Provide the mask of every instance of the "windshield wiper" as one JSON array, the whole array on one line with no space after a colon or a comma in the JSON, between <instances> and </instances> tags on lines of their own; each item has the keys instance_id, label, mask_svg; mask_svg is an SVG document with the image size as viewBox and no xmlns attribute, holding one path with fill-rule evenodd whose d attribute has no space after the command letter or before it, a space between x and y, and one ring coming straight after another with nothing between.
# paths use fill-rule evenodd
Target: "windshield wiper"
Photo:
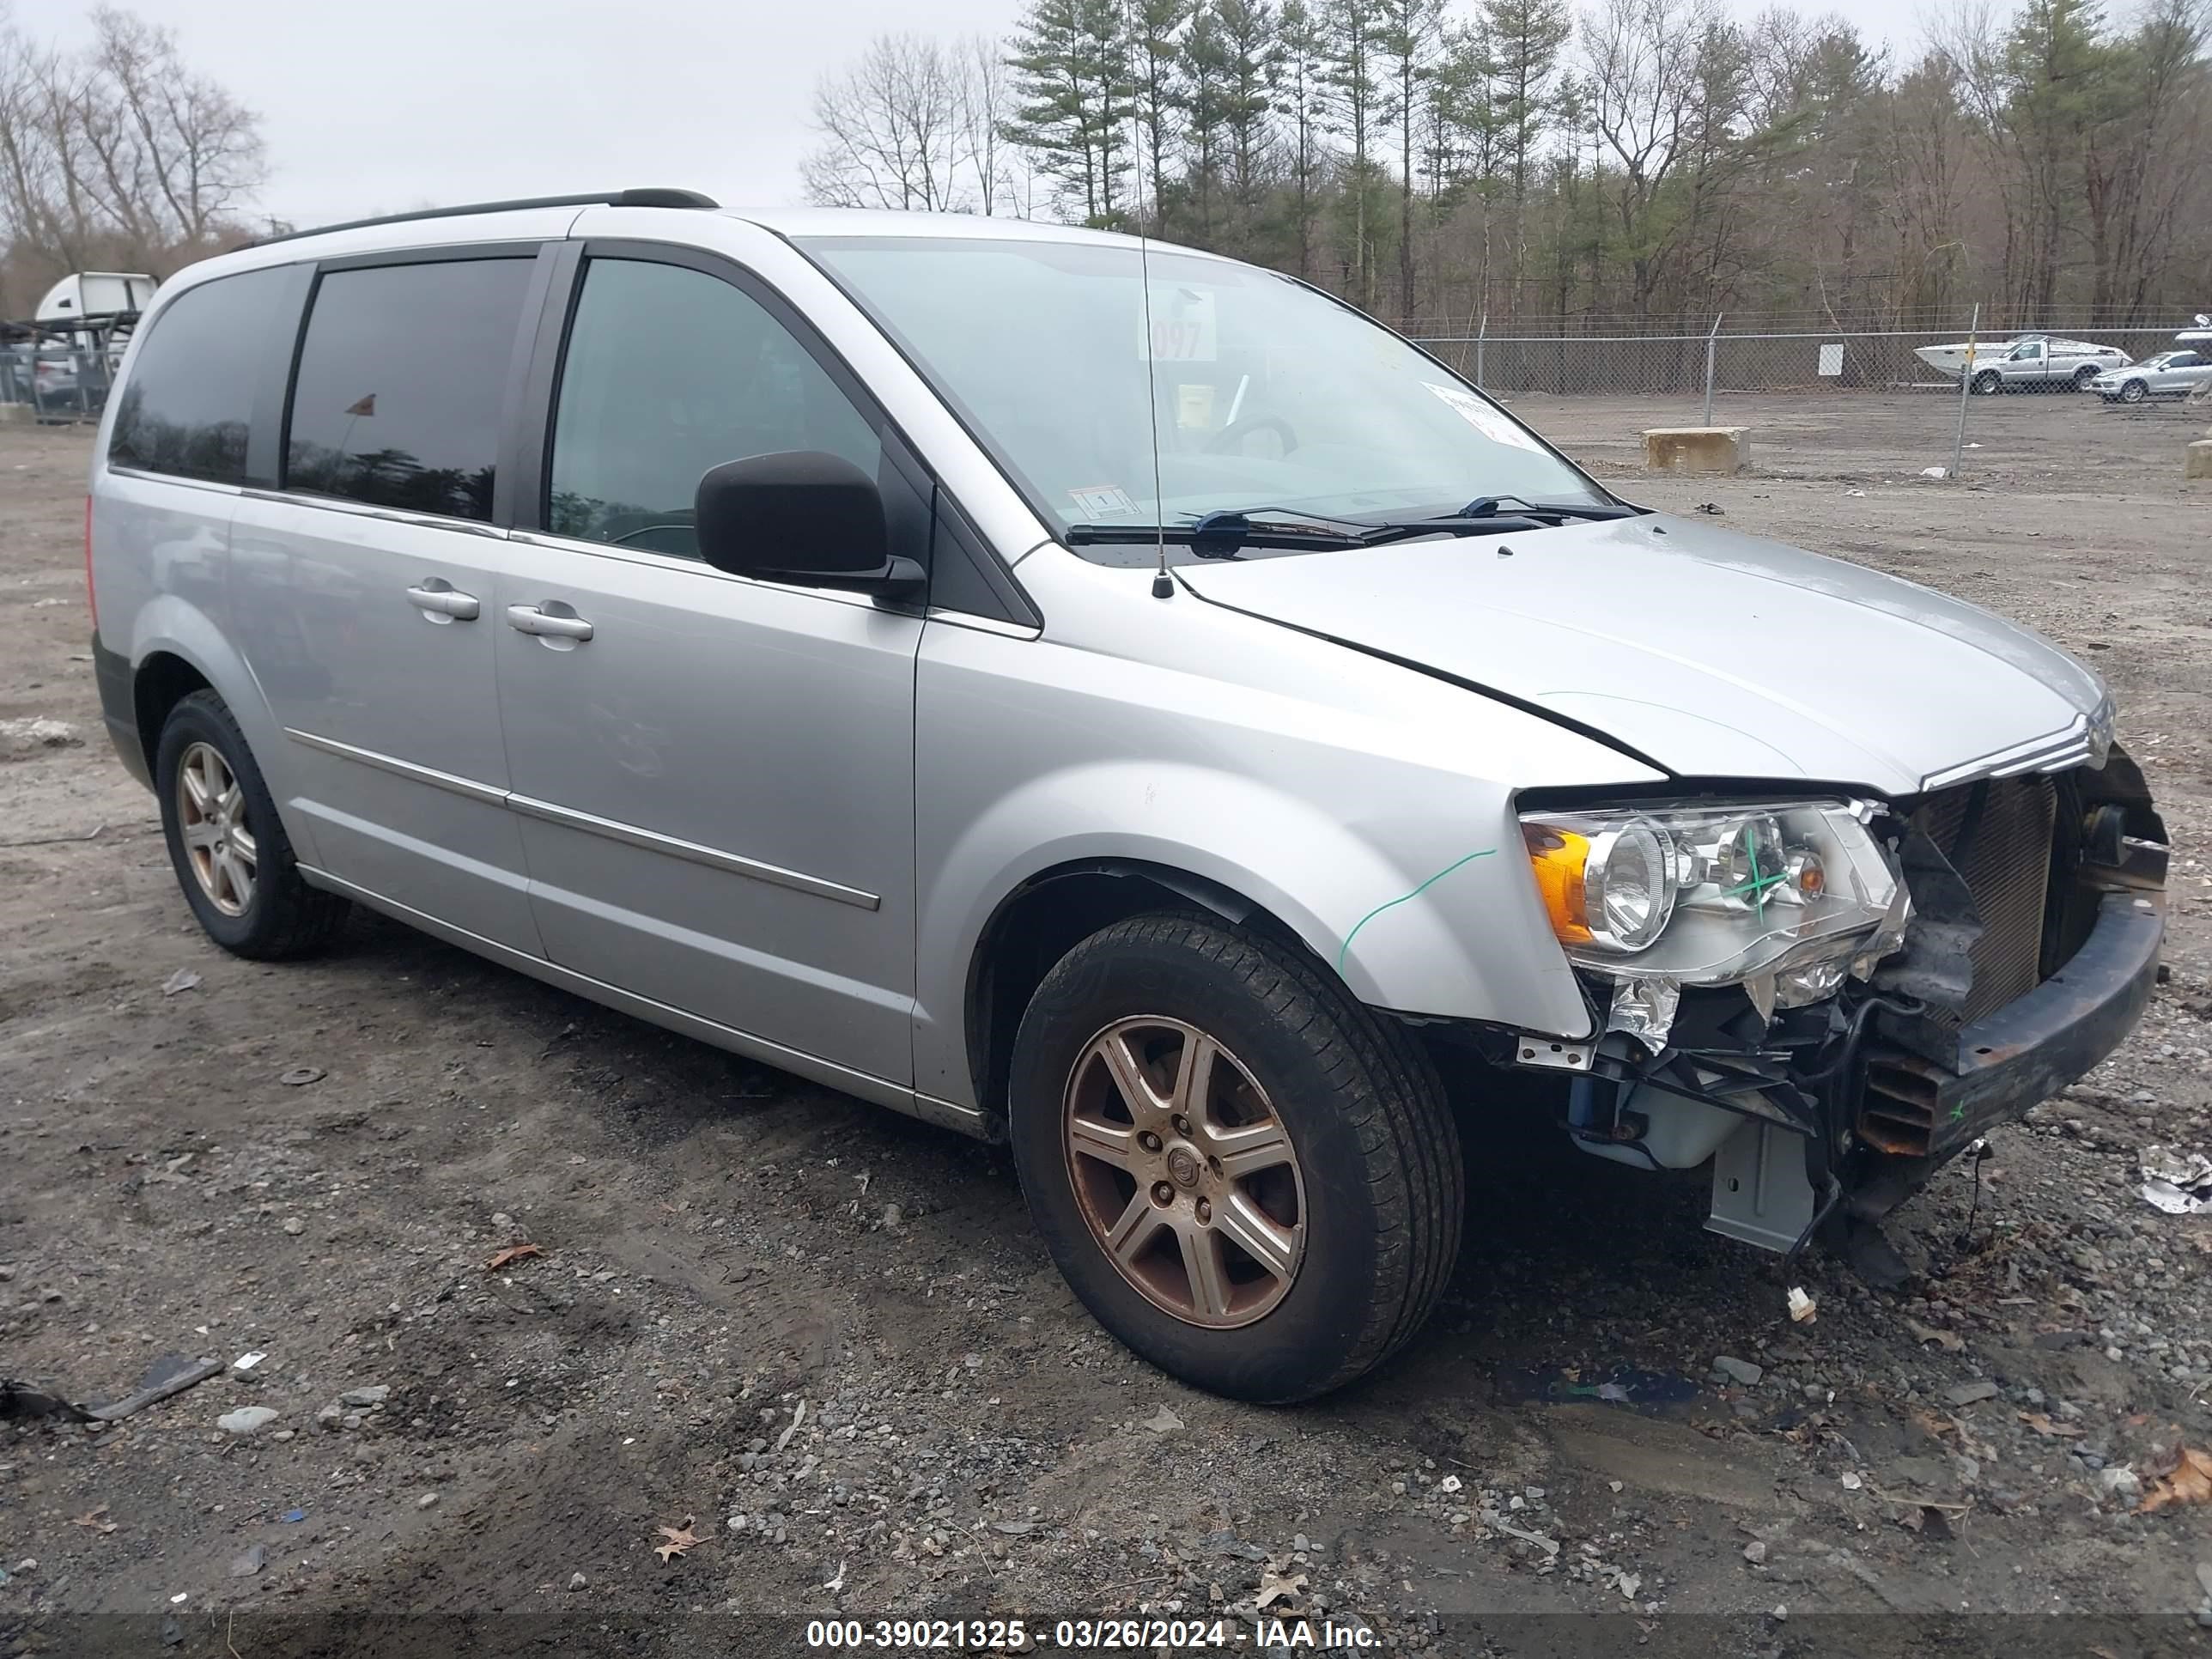
<instances>
[{"instance_id":1,"label":"windshield wiper","mask_svg":"<svg viewBox=\"0 0 2212 1659\"><path fill-rule=\"evenodd\" d=\"M1319 550L1349 549L1366 545L1376 538L1371 528L1338 528L1310 521L1280 524L1255 520L1243 512L1218 510L1188 524L1162 525L1079 523L1066 526L1061 534L1069 545L1143 545L1158 543L1190 547L1200 557L1231 558L1246 544Z\"/></svg>"},{"instance_id":2,"label":"windshield wiper","mask_svg":"<svg viewBox=\"0 0 2212 1659\"><path fill-rule=\"evenodd\" d=\"M1502 507L1509 508L1508 516L1533 520L1610 520L1639 515L1639 509L1623 503L1533 502L1512 495L1477 497L1454 514L1441 516L1437 523L1498 517Z\"/></svg>"}]
</instances>

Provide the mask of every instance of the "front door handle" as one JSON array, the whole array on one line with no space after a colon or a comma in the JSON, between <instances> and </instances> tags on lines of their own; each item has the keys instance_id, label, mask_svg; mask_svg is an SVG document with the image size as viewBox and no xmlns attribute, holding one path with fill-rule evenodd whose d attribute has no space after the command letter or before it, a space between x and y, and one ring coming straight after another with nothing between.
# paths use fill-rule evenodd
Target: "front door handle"
<instances>
[{"instance_id":1,"label":"front door handle","mask_svg":"<svg viewBox=\"0 0 2212 1659\"><path fill-rule=\"evenodd\" d=\"M425 585L410 586L406 591L410 602L432 620L474 620L480 615L480 605L477 598L441 583L436 586Z\"/></svg>"},{"instance_id":2,"label":"front door handle","mask_svg":"<svg viewBox=\"0 0 2212 1659\"><path fill-rule=\"evenodd\" d=\"M506 609L508 623L520 632L535 635L564 639L580 642L591 640L594 633L592 623L581 617L549 614L538 606L530 605L511 605Z\"/></svg>"}]
</instances>

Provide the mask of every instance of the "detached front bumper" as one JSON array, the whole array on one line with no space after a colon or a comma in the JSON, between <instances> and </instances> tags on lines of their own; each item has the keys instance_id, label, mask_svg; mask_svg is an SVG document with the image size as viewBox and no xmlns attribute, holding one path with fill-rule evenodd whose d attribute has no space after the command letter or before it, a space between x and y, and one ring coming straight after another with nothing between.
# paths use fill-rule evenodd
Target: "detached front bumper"
<instances>
[{"instance_id":1,"label":"detached front bumper","mask_svg":"<svg viewBox=\"0 0 2212 1659\"><path fill-rule=\"evenodd\" d=\"M2153 992L2164 933L2164 895L2155 891L2114 891L2102 896L2090 934L2057 972L2034 989L1958 1030L1956 1053L1948 1065L1886 1046L1870 1051L1859 1139L1887 1152L1940 1161L1996 1125L2014 1121L2083 1075L2113 1051L2134 1028Z\"/></svg>"}]
</instances>

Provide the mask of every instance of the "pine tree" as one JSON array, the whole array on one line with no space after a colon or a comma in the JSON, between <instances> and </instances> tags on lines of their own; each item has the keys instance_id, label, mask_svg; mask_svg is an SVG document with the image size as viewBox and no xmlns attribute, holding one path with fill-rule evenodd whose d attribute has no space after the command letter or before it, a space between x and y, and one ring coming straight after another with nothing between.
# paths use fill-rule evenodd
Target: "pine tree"
<instances>
[{"instance_id":1,"label":"pine tree","mask_svg":"<svg viewBox=\"0 0 2212 1659\"><path fill-rule=\"evenodd\" d=\"M1374 198L1377 168L1374 159L1376 140L1395 112L1390 88L1383 77L1384 62L1377 37L1380 32L1367 0L1328 0L1322 19L1324 49L1323 99L1332 124L1351 143L1350 170L1346 183L1346 211L1352 248L1346 276L1360 306L1371 310L1375 302Z\"/></svg>"},{"instance_id":2,"label":"pine tree","mask_svg":"<svg viewBox=\"0 0 2212 1659\"><path fill-rule=\"evenodd\" d=\"M1431 76L1443 32L1443 0L1374 0L1375 45L1381 68L1380 80L1388 88L1399 144L1399 314L1401 323L1413 317L1416 301L1416 263L1413 224L1417 170L1415 163L1416 133L1421 131Z\"/></svg>"},{"instance_id":3,"label":"pine tree","mask_svg":"<svg viewBox=\"0 0 2212 1659\"><path fill-rule=\"evenodd\" d=\"M1213 200L1222 172L1222 148L1230 70L1228 54L1217 14L1210 6L1198 11L1183 44L1182 72L1189 165L1188 181L1198 219L1199 235L1202 243L1210 243L1213 234Z\"/></svg>"},{"instance_id":4,"label":"pine tree","mask_svg":"<svg viewBox=\"0 0 2212 1659\"><path fill-rule=\"evenodd\" d=\"M1121 175L1126 167L1124 126L1133 101L1127 32L1116 0L1035 0L1012 37L1007 67L1014 73L1018 109L1003 131L1007 140L1040 155L1042 169L1060 181L1061 195L1072 204L1080 204L1085 222L1107 226L1118 222Z\"/></svg>"},{"instance_id":5,"label":"pine tree","mask_svg":"<svg viewBox=\"0 0 2212 1659\"><path fill-rule=\"evenodd\" d=\"M1130 32L1129 60L1137 125L1141 134L1151 197L1149 222L1157 234L1168 204L1167 164L1179 143L1174 124L1184 101L1181 82L1184 30L1193 13L1192 0L1132 0L1128 17Z\"/></svg>"},{"instance_id":6,"label":"pine tree","mask_svg":"<svg viewBox=\"0 0 2212 1659\"><path fill-rule=\"evenodd\" d=\"M1494 63L1495 88L1493 103L1513 222L1509 292L1516 307L1527 253L1527 223L1529 188L1538 149L1549 125L1553 100L1551 95L1562 49L1571 33L1571 16L1564 0L1485 0L1484 20L1487 45Z\"/></svg>"},{"instance_id":7,"label":"pine tree","mask_svg":"<svg viewBox=\"0 0 2212 1659\"><path fill-rule=\"evenodd\" d=\"M1321 185L1328 163L1327 34L1322 19L1310 9L1305 0L1285 0L1280 17L1282 108L1288 119L1296 273L1310 280L1313 271L1314 230L1321 207Z\"/></svg>"},{"instance_id":8,"label":"pine tree","mask_svg":"<svg viewBox=\"0 0 2212 1659\"><path fill-rule=\"evenodd\" d=\"M1276 107L1273 89L1282 64L1283 49L1276 14L1267 0L1213 0L1212 9L1227 64L1222 94L1222 120L1225 130L1231 191L1239 208L1249 211L1257 201L1268 155L1270 119Z\"/></svg>"}]
</instances>

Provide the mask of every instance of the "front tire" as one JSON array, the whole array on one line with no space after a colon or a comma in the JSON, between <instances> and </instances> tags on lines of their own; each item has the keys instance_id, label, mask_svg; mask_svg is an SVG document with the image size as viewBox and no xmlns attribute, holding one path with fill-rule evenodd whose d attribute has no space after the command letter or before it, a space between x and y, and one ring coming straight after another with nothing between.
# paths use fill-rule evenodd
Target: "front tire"
<instances>
[{"instance_id":1,"label":"front tire","mask_svg":"<svg viewBox=\"0 0 2212 1659\"><path fill-rule=\"evenodd\" d=\"M2002 379L1996 370L1985 369L1976 374L1971 384L1972 392L1977 395L1993 395L2002 389Z\"/></svg>"},{"instance_id":2,"label":"front tire","mask_svg":"<svg viewBox=\"0 0 2212 1659\"><path fill-rule=\"evenodd\" d=\"M2130 404L2139 404L2146 400L2148 394L2148 385L2142 380L2132 380L2124 383L2118 394L2121 402Z\"/></svg>"},{"instance_id":3,"label":"front tire","mask_svg":"<svg viewBox=\"0 0 2212 1659\"><path fill-rule=\"evenodd\" d=\"M1441 1292L1458 1249L1463 1200L1456 1130L1433 1067L1413 1039L1360 1005L1299 947L1206 916L1155 913L1112 925L1079 944L1045 976L1017 1033L1009 1085L1012 1152L1031 1212L1056 1264L1094 1317L1140 1356L1201 1389L1269 1404L1306 1400L1346 1384L1378 1364L1419 1329Z\"/></svg>"},{"instance_id":4,"label":"front tire","mask_svg":"<svg viewBox=\"0 0 2212 1659\"><path fill-rule=\"evenodd\" d=\"M165 837L180 888L201 927L216 943L234 954L259 961L309 955L326 945L342 925L349 906L345 899L311 888L302 880L274 801L235 720L219 695L204 689L179 701L163 726L153 769Z\"/></svg>"}]
</instances>

